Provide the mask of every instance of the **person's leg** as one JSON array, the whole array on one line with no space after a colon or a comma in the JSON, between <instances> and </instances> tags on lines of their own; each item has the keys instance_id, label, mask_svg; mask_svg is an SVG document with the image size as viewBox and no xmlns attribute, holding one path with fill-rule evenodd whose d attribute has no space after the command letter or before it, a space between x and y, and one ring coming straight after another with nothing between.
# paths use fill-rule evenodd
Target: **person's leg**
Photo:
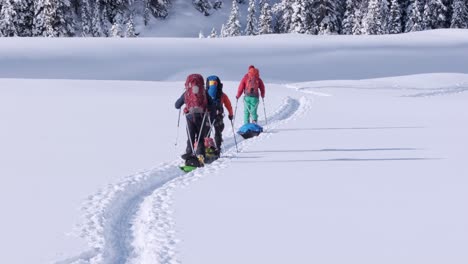
<instances>
[{"instance_id":1,"label":"person's leg","mask_svg":"<svg viewBox=\"0 0 468 264\"><path fill-rule=\"evenodd\" d=\"M245 117L244 119L245 123L250 123L251 120L248 118L251 117L252 121L257 121L258 119L257 111L259 99L256 97L245 96L245 106L247 118Z\"/></svg>"},{"instance_id":2,"label":"person's leg","mask_svg":"<svg viewBox=\"0 0 468 264\"><path fill-rule=\"evenodd\" d=\"M193 154L193 143L195 142L196 134L196 127L193 121L193 117L192 115L188 115L186 116L187 126L187 143L185 156Z\"/></svg>"},{"instance_id":3,"label":"person's leg","mask_svg":"<svg viewBox=\"0 0 468 264\"><path fill-rule=\"evenodd\" d=\"M259 104L259 98L255 97L252 97L251 104L251 110L252 120L256 122L258 121L258 114L257 112Z\"/></svg>"},{"instance_id":4,"label":"person's leg","mask_svg":"<svg viewBox=\"0 0 468 264\"><path fill-rule=\"evenodd\" d=\"M244 124L250 123L250 111L249 107L250 107L248 98L246 95L244 98Z\"/></svg>"},{"instance_id":5,"label":"person's leg","mask_svg":"<svg viewBox=\"0 0 468 264\"><path fill-rule=\"evenodd\" d=\"M222 133L224 129L225 125L224 127L223 119L222 115L220 115L215 124L215 139L216 147L220 152L223 139L222 141Z\"/></svg>"}]
</instances>

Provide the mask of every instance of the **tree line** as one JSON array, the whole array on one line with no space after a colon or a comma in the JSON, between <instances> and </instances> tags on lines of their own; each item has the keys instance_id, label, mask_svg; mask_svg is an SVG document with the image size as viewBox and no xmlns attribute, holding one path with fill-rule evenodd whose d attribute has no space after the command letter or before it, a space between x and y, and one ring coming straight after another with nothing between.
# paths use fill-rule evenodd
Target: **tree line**
<instances>
[{"instance_id":1,"label":"tree line","mask_svg":"<svg viewBox=\"0 0 468 264\"><path fill-rule=\"evenodd\" d=\"M323 34L339 34L352 35L367 34L371 35L390 34L444 28L468 28L468 0L232 0L232 6L229 18L220 28L213 27L209 37L223 37L280 33ZM135 18L139 19L146 27L152 19L167 19L173 6L172 0L0 0L0 36L7 37L19 36L24 37L38 36L51 37L70 37L74 36L95 37L135 37L139 34L135 29ZM219 9L224 8L222 0L192 0L192 7L207 17ZM239 5L248 5L247 13L241 15Z\"/></svg>"}]
</instances>

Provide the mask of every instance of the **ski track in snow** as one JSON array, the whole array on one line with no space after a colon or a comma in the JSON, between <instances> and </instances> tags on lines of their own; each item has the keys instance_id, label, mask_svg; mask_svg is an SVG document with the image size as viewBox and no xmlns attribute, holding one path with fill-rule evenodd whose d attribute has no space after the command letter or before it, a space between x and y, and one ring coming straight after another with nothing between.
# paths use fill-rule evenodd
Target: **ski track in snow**
<instances>
[{"instance_id":1,"label":"ski track in snow","mask_svg":"<svg viewBox=\"0 0 468 264\"><path fill-rule=\"evenodd\" d=\"M457 85L456 87L449 87L437 89L433 91L420 93L409 95L405 95L402 97L427 97L434 96L447 95L465 92L468 91L468 87L466 86Z\"/></svg>"},{"instance_id":2,"label":"ski track in snow","mask_svg":"<svg viewBox=\"0 0 468 264\"><path fill-rule=\"evenodd\" d=\"M92 249L75 257L55 263L60 264L110 264L179 263L176 246L179 241L176 236L174 220L172 214L172 195L175 189L187 186L194 181L216 172L229 165L230 161L238 155L236 150L234 137L225 137L224 146L224 151L221 158L211 164L189 173L182 172L179 168L181 161L177 160L140 173L129 176L114 184L110 184L96 194L89 197L83 206L84 217L83 224L78 227L77 233L86 240ZM306 113L311 108L311 100L303 96L299 100L288 97L276 111L268 117L267 122L260 120L260 124L264 126L264 133L257 137L247 140L237 136L239 152L251 145L270 137L274 134L269 131ZM226 129L226 134L232 134L232 129Z\"/></svg>"},{"instance_id":3,"label":"ski track in snow","mask_svg":"<svg viewBox=\"0 0 468 264\"><path fill-rule=\"evenodd\" d=\"M404 95L400 97L423 97L440 96L453 94L460 93L468 91L468 85L465 83L459 83L452 86L443 87L437 88L428 88L406 87L400 87L397 85L390 87L377 86L369 87L364 87L357 85L345 85L347 86L340 85L318 86L304 86L292 84L286 84L285 87L301 92L318 96L322 96L327 97L333 95L325 93L316 91L318 90L327 88L334 89L349 89L372 90L388 90L392 91L396 90L409 91L421 91L414 94Z\"/></svg>"}]
</instances>

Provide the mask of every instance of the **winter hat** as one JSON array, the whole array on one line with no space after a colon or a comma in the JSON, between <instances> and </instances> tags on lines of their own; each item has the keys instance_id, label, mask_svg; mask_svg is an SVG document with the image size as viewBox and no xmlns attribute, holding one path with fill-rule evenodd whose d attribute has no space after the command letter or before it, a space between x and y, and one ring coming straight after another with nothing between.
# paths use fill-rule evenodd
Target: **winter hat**
<instances>
[{"instance_id":1,"label":"winter hat","mask_svg":"<svg viewBox=\"0 0 468 264\"><path fill-rule=\"evenodd\" d=\"M249 68L249 70L253 68L256 68L252 65L250 65Z\"/></svg>"}]
</instances>

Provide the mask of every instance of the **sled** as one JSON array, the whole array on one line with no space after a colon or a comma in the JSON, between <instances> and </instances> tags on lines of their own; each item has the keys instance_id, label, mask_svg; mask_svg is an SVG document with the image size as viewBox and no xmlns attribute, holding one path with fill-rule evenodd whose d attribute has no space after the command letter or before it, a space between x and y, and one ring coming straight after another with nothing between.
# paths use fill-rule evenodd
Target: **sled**
<instances>
[{"instance_id":1,"label":"sled","mask_svg":"<svg viewBox=\"0 0 468 264\"><path fill-rule=\"evenodd\" d=\"M263 132L263 128L259 125L254 123L249 123L242 126L237 133L243 137L244 139L248 139L257 136Z\"/></svg>"}]
</instances>

